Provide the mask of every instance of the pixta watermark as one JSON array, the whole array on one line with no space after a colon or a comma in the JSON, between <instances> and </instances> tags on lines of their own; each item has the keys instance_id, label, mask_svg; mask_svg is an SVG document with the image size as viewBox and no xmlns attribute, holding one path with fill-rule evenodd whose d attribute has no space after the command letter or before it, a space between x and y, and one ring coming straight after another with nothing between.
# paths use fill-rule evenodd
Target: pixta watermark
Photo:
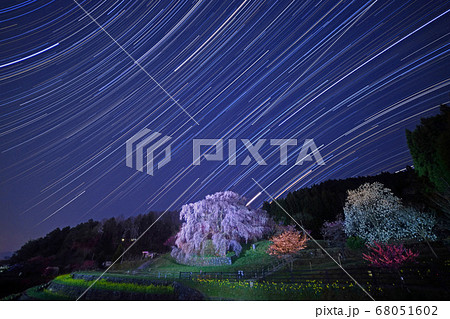
<instances>
[{"instance_id":1,"label":"pixta watermark","mask_svg":"<svg viewBox=\"0 0 450 319\"><path fill-rule=\"evenodd\" d=\"M229 166L242 165L249 165L254 160L257 165L268 165L260 153L262 147L267 143L272 147L277 147L279 150L279 165L287 165L289 156L288 148L300 145L298 139L263 139L259 139L252 143L249 139L193 139L192 148L192 165L196 166L201 165L201 160L212 161L225 161L224 148L224 144L228 144L227 161ZM154 175L154 165L159 169L171 161L171 144L168 142L173 138L145 128L126 141L126 165L139 171L145 172L149 175ZM301 165L305 162L315 161L319 165L326 165L313 139L305 139L296 157L295 165ZM164 157L155 164L154 159L157 150L164 147L161 151ZM243 153L245 157L242 161L238 161L238 153ZM240 152L236 151L240 148Z\"/></svg>"},{"instance_id":2,"label":"pixta watermark","mask_svg":"<svg viewBox=\"0 0 450 319\"><path fill-rule=\"evenodd\" d=\"M223 161L224 159L223 149L224 143L224 139L193 139L193 165L200 165L201 156L203 157L208 161ZM295 165L301 165L306 161L313 161L313 156L318 165L326 165L313 139L306 139L304 142L296 160ZM253 143L247 139L240 139L248 153L249 153L239 165L247 165L251 163L251 156L255 160L258 165L268 165L259 152L262 146L266 143L267 139L259 139ZM279 165L287 165L288 161L288 146L297 146L298 141L295 139L270 139L270 145L279 148ZM238 165L236 148L237 150L237 139L228 139L228 165ZM215 149L215 153L201 154L201 146L213 146Z\"/></svg>"},{"instance_id":3,"label":"pixta watermark","mask_svg":"<svg viewBox=\"0 0 450 319\"><path fill-rule=\"evenodd\" d=\"M154 154L156 150L168 142L172 138L169 136L162 136L162 134L158 132L153 132L148 129L144 129L126 141L126 165L132 168L134 167L139 171L143 172L145 166L147 175L153 175L154 171ZM171 158L171 146L169 143L164 149L164 158L160 161L157 164L158 169L170 162ZM133 164L133 154L135 154L135 166ZM146 156L143 155L146 148ZM144 162L144 157L145 157L145 165Z\"/></svg>"}]
</instances>

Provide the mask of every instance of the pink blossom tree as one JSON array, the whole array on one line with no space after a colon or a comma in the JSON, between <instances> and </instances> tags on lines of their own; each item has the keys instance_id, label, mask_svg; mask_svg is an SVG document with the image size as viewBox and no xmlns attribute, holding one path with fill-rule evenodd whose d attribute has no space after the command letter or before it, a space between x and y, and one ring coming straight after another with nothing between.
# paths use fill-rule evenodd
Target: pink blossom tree
<instances>
[{"instance_id":1,"label":"pink blossom tree","mask_svg":"<svg viewBox=\"0 0 450 319\"><path fill-rule=\"evenodd\" d=\"M402 244L398 245L392 244L391 245L385 244L375 243L372 245L368 246L369 251L367 254L363 254L363 259L364 259L370 262L372 266L386 268L397 269L406 263L410 262L414 262L419 253L413 251L404 247Z\"/></svg>"},{"instance_id":2,"label":"pink blossom tree","mask_svg":"<svg viewBox=\"0 0 450 319\"><path fill-rule=\"evenodd\" d=\"M345 243L346 237L346 235L344 229L344 221L340 218L339 217L336 221L330 222L325 221L321 230L321 233L324 239L330 244L341 246Z\"/></svg>"},{"instance_id":3,"label":"pink blossom tree","mask_svg":"<svg viewBox=\"0 0 450 319\"><path fill-rule=\"evenodd\" d=\"M306 234L302 234L294 229L295 230L288 230L277 236L271 238L272 243L269 247L267 251L269 255L277 256L279 258L285 258L288 262L290 266L290 270L293 271L293 265L294 255L299 251L306 248L307 243L309 239Z\"/></svg>"},{"instance_id":4,"label":"pink blossom tree","mask_svg":"<svg viewBox=\"0 0 450 319\"><path fill-rule=\"evenodd\" d=\"M229 191L225 191L206 196L206 198L197 202L184 205L180 213L180 219L184 221L175 241L175 246L172 251L172 256L178 260L197 255L203 255L208 248L208 243L212 243L216 256L225 256L228 251L234 251L236 255L239 255L242 249L241 242L255 241L263 237L271 228L273 223L265 211L260 209L254 210L247 207L245 198L241 197L236 193Z\"/></svg>"},{"instance_id":5,"label":"pink blossom tree","mask_svg":"<svg viewBox=\"0 0 450 319\"><path fill-rule=\"evenodd\" d=\"M367 254L363 254L363 259L370 262L371 265L376 267L388 269L397 273L400 279L401 286L405 288L409 292L410 292L408 288L404 286L405 284L405 280L399 270L401 266L407 263L414 262L419 255L419 252L414 252L410 249L405 248L402 244L397 245L393 244L385 244L376 243L368 246L369 251Z\"/></svg>"}]
</instances>

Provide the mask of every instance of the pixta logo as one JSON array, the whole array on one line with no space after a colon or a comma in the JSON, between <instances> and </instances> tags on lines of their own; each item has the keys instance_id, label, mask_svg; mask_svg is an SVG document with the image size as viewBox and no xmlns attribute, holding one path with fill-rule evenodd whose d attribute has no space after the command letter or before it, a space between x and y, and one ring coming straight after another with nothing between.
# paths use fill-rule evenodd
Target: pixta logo
<instances>
[{"instance_id":1,"label":"pixta logo","mask_svg":"<svg viewBox=\"0 0 450 319\"><path fill-rule=\"evenodd\" d=\"M171 140L171 136L163 136L158 132L153 132L149 129L144 129L126 141L126 165L131 168L135 167L139 171L144 172L144 167L146 173L153 176L155 163L154 162L155 152L164 145ZM253 143L247 139L241 139L242 144L240 153L247 153L245 158L239 163L237 157L237 149L238 143L236 139L228 139L228 165L232 166L239 165L249 165L254 160L257 165L268 165L259 152L261 148L267 140L265 139L259 139ZM196 166L200 164L202 157L207 161L224 161L224 139L193 139L193 161L192 165ZM317 165L326 165L313 139L306 139L303 143L296 159L295 165L301 165L305 162L311 161L315 161ZM297 146L298 141L295 139L270 139L270 145L279 148L279 165L287 165L288 161L288 147L292 147ZM164 152L164 158L156 164L159 169L171 161L171 144L168 144L159 154ZM202 147L205 148L202 154Z\"/></svg>"},{"instance_id":2,"label":"pixta logo","mask_svg":"<svg viewBox=\"0 0 450 319\"><path fill-rule=\"evenodd\" d=\"M223 151L223 139L193 139L193 165L200 165L200 161L202 156L208 161L223 161L224 156ZM313 157L318 165L326 165L313 139L306 139L303 144L296 160L295 165L301 165L306 161L313 161ZM266 139L259 139L254 144L247 139L243 139L241 140L248 154L240 165L246 165L250 164L252 160L251 157L255 160L258 165L268 165L259 152L261 148L266 141ZM297 146L297 139L270 139L270 145L278 147L280 156L280 165L287 165L288 159L288 146ZM237 165L237 157L236 153L237 143L237 139L228 139L228 165ZM209 146L209 148L214 148L215 153L201 154L201 146Z\"/></svg>"},{"instance_id":3,"label":"pixta logo","mask_svg":"<svg viewBox=\"0 0 450 319\"><path fill-rule=\"evenodd\" d=\"M168 142L172 138L169 136L161 136L162 134L158 132L153 132L149 129L144 129L126 141L126 165L131 168L133 168L133 155L135 152L135 168L139 171L143 172L145 166L147 175L153 175L154 171L154 152ZM156 164L159 169L171 161L171 146L169 143L164 150L164 158ZM146 148L146 154L143 152ZM133 150L133 146L135 146L135 150Z\"/></svg>"}]
</instances>

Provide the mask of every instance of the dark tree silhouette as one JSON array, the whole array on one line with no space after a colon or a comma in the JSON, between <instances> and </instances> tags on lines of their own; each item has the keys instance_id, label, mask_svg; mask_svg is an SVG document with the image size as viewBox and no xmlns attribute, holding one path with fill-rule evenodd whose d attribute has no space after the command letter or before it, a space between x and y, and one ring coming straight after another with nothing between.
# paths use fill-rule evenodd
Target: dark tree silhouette
<instances>
[{"instance_id":1,"label":"dark tree silhouette","mask_svg":"<svg viewBox=\"0 0 450 319\"><path fill-rule=\"evenodd\" d=\"M421 119L421 124L413 131L406 130L407 141L414 164L415 169L419 176L425 176L432 182L438 191L445 191L448 187L450 180L450 108L446 105L442 105L440 109L441 113L435 116Z\"/></svg>"}]
</instances>

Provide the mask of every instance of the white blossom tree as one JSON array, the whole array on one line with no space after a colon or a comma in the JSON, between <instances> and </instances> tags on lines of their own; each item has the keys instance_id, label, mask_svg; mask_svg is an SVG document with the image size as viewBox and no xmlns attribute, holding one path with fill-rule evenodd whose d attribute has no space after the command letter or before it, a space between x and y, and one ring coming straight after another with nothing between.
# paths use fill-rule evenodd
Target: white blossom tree
<instances>
[{"instance_id":1,"label":"white blossom tree","mask_svg":"<svg viewBox=\"0 0 450 319\"><path fill-rule=\"evenodd\" d=\"M228 251L234 251L236 255L239 255L242 249L241 242L253 241L261 238L269 231L272 226L272 221L264 210L252 210L246 206L246 200L235 193L230 191L225 191L206 196L206 198L197 202L184 205L180 213L180 219L184 221L175 241L175 246L172 251L172 256L179 260L195 255L203 255L212 241L216 256L225 256Z\"/></svg>"},{"instance_id":2,"label":"white blossom tree","mask_svg":"<svg viewBox=\"0 0 450 319\"><path fill-rule=\"evenodd\" d=\"M415 209L411 207L403 207L399 213L398 218L403 227L403 231L401 235L406 239L410 239L412 238L420 240L436 240L437 236L433 233L433 229L436 223L436 217L432 214L426 214Z\"/></svg>"},{"instance_id":3,"label":"white blossom tree","mask_svg":"<svg viewBox=\"0 0 450 319\"><path fill-rule=\"evenodd\" d=\"M430 241L436 240L437 236L433 233L433 229L436 224L436 219L434 215L430 214L425 214L413 208L409 207L404 207L401 211L399 215L400 222L404 225L403 230L402 236L406 239L414 238L420 241L425 239L425 241L435 257L438 258L438 256L432 247Z\"/></svg>"},{"instance_id":4,"label":"white blossom tree","mask_svg":"<svg viewBox=\"0 0 450 319\"><path fill-rule=\"evenodd\" d=\"M436 239L432 231L435 223L435 218L431 215L422 213L412 208L408 208L403 206L400 199L393 194L390 189L386 188L380 182L362 184L357 190L349 190L347 200L344 209L345 220L344 223L344 229L347 236L357 236L365 239L368 243L381 242L387 242L391 240L399 240L415 238L419 240L426 239Z\"/></svg>"}]
</instances>

